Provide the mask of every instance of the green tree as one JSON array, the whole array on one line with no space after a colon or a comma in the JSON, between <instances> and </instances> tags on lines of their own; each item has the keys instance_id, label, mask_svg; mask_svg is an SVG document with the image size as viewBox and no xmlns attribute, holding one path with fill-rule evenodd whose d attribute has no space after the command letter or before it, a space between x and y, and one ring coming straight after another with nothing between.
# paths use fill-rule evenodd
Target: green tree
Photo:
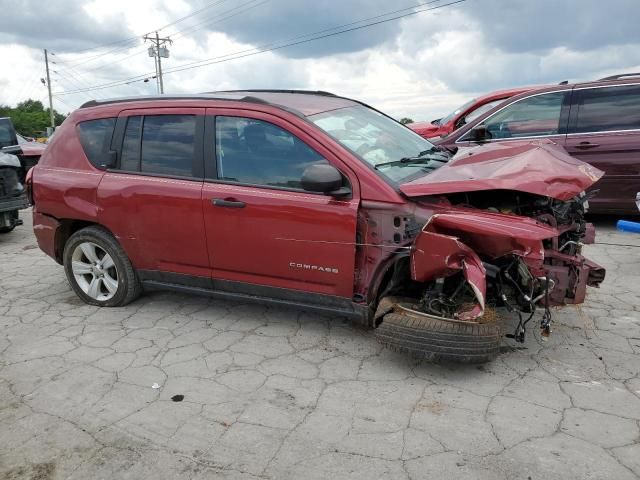
<instances>
[{"instance_id":1,"label":"green tree","mask_svg":"<svg viewBox=\"0 0 640 480\"><path fill-rule=\"evenodd\" d=\"M400 119L400 123L402 123L404 125L410 124L415 122L410 118L406 117L404 117Z\"/></svg>"},{"instance_id":2,"label":"green tree","mask_svg":"<svg viewBox=\"0 0 640 480\"><path fill-rule=\"evenodd\" d=\"M11 118L17 132L27 136L41 136L50 125L50 113L48 108L45 109L43 103L37 100L29 99L18 103L15 108L4 105L0 105L0 116ZM56 126L60 125L64 120L66 116L58 112L54 108L54 121Z\"/></svg>"}]
</instances>

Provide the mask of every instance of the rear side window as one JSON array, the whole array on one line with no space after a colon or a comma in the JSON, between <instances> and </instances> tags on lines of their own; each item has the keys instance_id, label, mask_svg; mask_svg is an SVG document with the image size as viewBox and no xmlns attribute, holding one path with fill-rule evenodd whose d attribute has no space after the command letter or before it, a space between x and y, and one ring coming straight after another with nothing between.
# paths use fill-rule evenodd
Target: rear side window
<instances>
[{"instance_id":1,"label":"rear side window","mask_svg":"<svg viewBox=\"0 0 640 480\"><path fill-rule=\"evenodd\" d=\"M120 160L120 170L174 176L193 176L196 136L196 115L150 115L148 116L134 116L128 117L124 134Z\"/></svg>"},{"instance_id":2,"label":"rear side window","mask_svg":"<svg viewBox=\"0 0 640 480\"><path fill-rule=\"evenodd\" d=\"M104 168L104 164L108 162L107 154L109 152L116 119L113 118L100 119L85 121L78 124L77 127L79 138L85 154L92 165L98 168Z\"/></svg>"},{"instance_id":3,"label":"rear side window","mask_svg":"<svg viewBox=\"0 0 640 480\"><path fill-rule=\"evenodd\" d=\"M633 86L611 87L580 90L577 102L577 114L575 124L570 133L583 133L640 129L640 86Z\"/></svg>"},{"instance_id":4,"label":"rear side window","mask_svg":"<svg viewBox=\"0 0 640 480\"><path fill-rule=\"evenodd\" d=\"M139 171L140 167L140 140L142 121L142 117L138 116L133 116L128 118L124 137L120 162L120 167L122 170L133 171Z\"/></svg>"},{"instance_id":5,"label":"rear side window","mask_svg":"<svg viewBox=\"0 0 640 480\"><path fill-rule=\"evenodd\" d=\"M143 124L141 155L141 172L155 173L159 174L183 176L192 176L195 147L196 116L191 115L160 115L156 116L145 116Z\"/></svg>"}]
</instances>

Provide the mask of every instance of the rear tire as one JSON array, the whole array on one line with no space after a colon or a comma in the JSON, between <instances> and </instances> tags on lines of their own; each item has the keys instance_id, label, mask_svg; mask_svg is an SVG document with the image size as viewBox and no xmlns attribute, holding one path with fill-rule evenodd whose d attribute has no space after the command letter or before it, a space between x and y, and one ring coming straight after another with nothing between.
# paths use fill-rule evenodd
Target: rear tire
<instances>
[{"instance_id":1,"label":"rear tire","mask_svg":"<svg viewBox=\"0 0 640 480\"><path fill-rule=\"evenodd\" d=\"M110 232L100 226L91 226L81 229L70 236L65 245L63 256L63 262L66 276L75 293L86 303L92 305L111 307L123 306L131 302L141 294L142 290L139 280L131 263L123 249Z\"/></svg>"},{"instance_id":2,"label":"rear tire","mask_svg":"<svg viewBox=\"0 0 640 480\"><path fill-rule=\"evenodd\" d=\"M383 322L377 327L375 334L379 341L388 348L400 352L407 353L412 357L423 359L436 363L485 363L494 359L500 351L502 336L501 326L496 322L484 324L443 320L436 318L421 317L395 313L389 313L383 317Z\"/></svg>"}]
</instances>

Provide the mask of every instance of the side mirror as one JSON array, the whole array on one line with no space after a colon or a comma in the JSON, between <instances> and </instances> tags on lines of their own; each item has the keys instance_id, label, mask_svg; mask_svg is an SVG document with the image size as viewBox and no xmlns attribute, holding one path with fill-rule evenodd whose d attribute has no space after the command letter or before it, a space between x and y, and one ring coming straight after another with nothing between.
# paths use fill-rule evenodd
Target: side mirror
<instances>
[{"instance_id":1,"label":"side mirror","mask_svg":"<svg viewBox=\"0 0 640 480\"><path fill-rule=\"evenodd\" d=\"M343 181L341 173L334 167L328 164L316 164L309 167L304 171L301 179L301 183L304 190L312 192L322 193L328 195L336 197L342 197L347 196L351 193L348 188L342 186Z\"/></svg>"},{"instance_id":2,"label":"side mirror","mask_svg":"<svg viewBox=\"0 0 640 480\"><path fill-rule=\"evenodd\" d=\"M484 125L480 125L471 129L470 134L470 140L476 142L485 142L493 137Z\"/></svg>"}]
</instances>

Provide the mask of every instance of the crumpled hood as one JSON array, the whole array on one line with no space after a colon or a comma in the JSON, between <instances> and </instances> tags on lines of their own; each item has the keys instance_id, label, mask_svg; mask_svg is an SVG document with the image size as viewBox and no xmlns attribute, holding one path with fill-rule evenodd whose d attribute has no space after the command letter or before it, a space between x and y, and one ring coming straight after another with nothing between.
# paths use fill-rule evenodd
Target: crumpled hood
<instances>
[{"instance_id":1,"label":"crumpled hood","mask_svg":"<svg viewBox=\"0 0 640 480\"><path fill-rule=\"evenodd\" d=\"M572 198L592 185L603 176L604 172L570 156L562 147L548 140L532 142L493 142L470 148L460 148L454 157L445 165L429 174L400 186L400 190L409 197L500 189L520 191L554 198L565 201Z\"/></svg>"}]
</instances>

